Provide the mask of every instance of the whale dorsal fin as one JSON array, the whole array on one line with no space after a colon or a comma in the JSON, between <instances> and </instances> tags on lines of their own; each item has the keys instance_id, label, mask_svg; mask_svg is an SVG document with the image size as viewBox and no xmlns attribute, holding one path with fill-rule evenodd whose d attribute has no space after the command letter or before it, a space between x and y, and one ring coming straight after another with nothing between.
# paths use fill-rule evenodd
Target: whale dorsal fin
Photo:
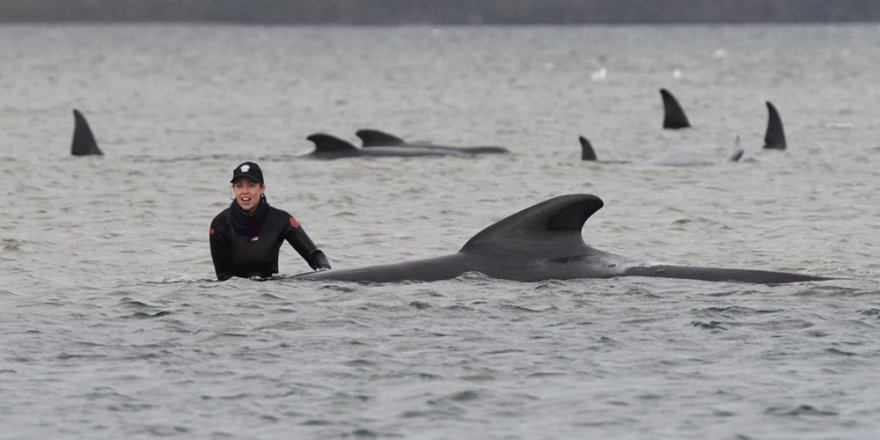
<instances>
[{"instance_id":1,"label":"whale dorsal fin","mask_svg":"<svg viewBox=\"0 0 880 440\"><path fill-rule=\"evenodd\" d=\"M768 123L765 135L765 143L763 148L768 149L774 149L785 150L787 147L783 125L779 114L775 107L771 102L767 101L766 103L768 111Z\"/></svg>"},{"instance_id":2,"label":"whale dorsal fin","mask_svg":"<svg viewBox=\"0 0 880 440\"><path fill-rule=\"evenodd\" d=\"M582 148L582 160L587 161L596 161L597 157L593 147L589 141L583 136L579 136L579 140Z\"/></svg>"},{"instance_id":3,"label":"whale dorsal fin","mask_svg":"<svg viewBox=\"0 0 880 440\"><path fill-rule=\"evenodd\" d=\"M459 252L506 252L515 249L520 250L524 248L536 251L551 250L557 255L582 250L585 246L581 231L586 220L603 206L602 200L594 195L582 194L573 194L556 197L537 204L516 213L490 226L473 236L462 248Z\"/></svg>"},{"instance_id":4,"label":"whale dorsal fin","mask_svg":"<svg viewBox=\"0 0 880 440\"><path fill-rule=\"evenodd\" d=\"M668 129L674 129L687 128L691 126L682 108L675 97L667 90L661 88L660 91L662 97L664 109L664 115L663 128Z\"/></svg>"},{"instance_id":5,"label":"whale dorsal fin","mask_svg":"<svg viewBox=\"0 0 880 440\"><path fill-rule=\"evenodd\" d=\"M307 137L307 140L312 141L315 145L315 153L319 154L324 153L337 153L349 151L355 151L358 149L353 145L346 141L331 135L320 133L315 133Z\"/></svg>"},{"instance_id":6,"label":"whale dorsal fin","mask_svg":"<svg viewBox=\"0 0 880 440\"><path fill-rule=\"evenodd\" d=\"M729 153L728 158L729 161L739 161L744 154L744 150L741 146L740 137L741 136L737 135L734 144Z\"/></svg>"},{"instance_id":7,"label":"whale dorsal fin","mask_svg":"<svg viewBox=\"0 0 880 440\"><path fill-rule=\"evenodd\" d=\"M75 122L73 137L71 147L71 154L76 156L89 155L103 155L97 144L89 125L83 115L75 108L73 111Z\"/></svg>"},{"instance_id":8,"label":"whale dorsal fin","mask_svg":"<svg viewBox=\"0 0 880 440\"><path fill-rule=\"evenodd\" d=\"M356 132L356 134L362 141L362 147L385 146L395 146L405 144L404 140L388 133L372 129L361 129Z\"/></svg>"}]
</instances>

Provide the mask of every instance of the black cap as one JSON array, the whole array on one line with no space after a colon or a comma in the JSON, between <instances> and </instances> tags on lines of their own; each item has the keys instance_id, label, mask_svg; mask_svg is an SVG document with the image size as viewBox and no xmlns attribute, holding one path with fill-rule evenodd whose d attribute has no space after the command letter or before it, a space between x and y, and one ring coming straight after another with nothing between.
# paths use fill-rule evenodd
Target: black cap
<instances>
[{"instance_id":1,"label":"black cap","mask_svg":"<svg viewBox=\"0 0 880 440\"><path fill-rule=\"evenodd\" d=\"M264 183L262 171L256 163L252 162L244 162L236 167L233 172L233 176L230 182L234 182L238 177L245 177L258 183Z\"/></svg>"}]
</instances>

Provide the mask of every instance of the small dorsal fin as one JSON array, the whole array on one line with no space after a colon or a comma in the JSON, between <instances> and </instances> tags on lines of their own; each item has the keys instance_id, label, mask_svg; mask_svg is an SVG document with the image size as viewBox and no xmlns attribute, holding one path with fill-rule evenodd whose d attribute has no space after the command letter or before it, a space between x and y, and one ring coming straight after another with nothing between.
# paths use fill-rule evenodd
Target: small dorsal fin
<instances>
[{"instance_id":1,"label":"small dorsal fin","mask_svg":"<svg viewBox=\"0 0 880 440\"><path fill-rule=\"evenodd\" d=\"M687 128L691 126L682 108L675 97L667 90L661 88L660 91L662 97L664 109L664 114L663 129L674 129Z\"/></svg>"},{"instance_id":2,"label":"small dorsal fin","mask_svg":"<svg viewBox=\"0 0 880 440\"><path fill-rule=\"evenodd\" d=\"M362 141L362 147L385 146L395 146L405 144L404 140L388 133L372 129L361 129L356 132L356 134Z\"/></svg>"},{"instance_id":3,"label":"small dorsal fin","mask_svg":"<svg viewBox=\"0 0 880 440\"><path fill-rule=\"evenodd\" d=\"M582 194L573 194L556 197L537 204L516 213L486 228L471 238L463 247L460 252L474 252L482 250L490 250L494 252L506 252L512 249L532 249L538 251L545 249L553 249L555 254L563 254L568 251L582 250L585 245L581 233L584 224L588 218L603 206L602 200L594 195Z\"/></svg>"},{"instance_id":4,"label":"small dorsal fin","mask_svg":"<svg viewBox=\"0 0 880 440\"><path fill-rule=\"evenodd\" d=\"M766 104L768 111L768 123L764 138L765 143L763 148L768 149L774 149L785 150L787 146L783 125L779 114L775 107L771 102L767 101Z\"/></svg>"},{"instance_id":5,"label":"small dorsal fin","mask_svg":"<svg viewBox=\"0 0 880 440\"><path fill-rule=\"evenodd\" d=\"M739 161L744 154L744 150L741 146L740 137L741 136L737 135L733 146L728 156L728 161Z\"/></svg>"},{"instance_id":6,"label":"small dorsal fin","mask_svg":"<svg viewBox=\"0 0 880 440\"><path fill-rule=\"evenodd\" d=\"M315 153L336 153L355 150L358 148L346 141L331 135L320 133L315 133L307 137L307 140L312 141L315 145Z\"/></svg>"},{"instance_id":7,"label":"small dorsal fin","mask_svg":"<svg viewBox=\"0 0 880 440\"><path fill-rule=\"evenodd\" d=\"M91 155L103 155L97 144L93 134L84 116L75 108L73 111L75 122L74 130L71 147L71 154L76 156Z\"/></svg>"},{"instance_id":8,"label":"small dorsal fin","mask_svg":"<svg viewBox=\"0 0 880 440\"><path fill-rule=\"evenodd\" d=\"M582 161L596 161L597 157L593 147L589 141L583 136L579 136L579 140L582 148Z\"/></svg>"}]
</instances>

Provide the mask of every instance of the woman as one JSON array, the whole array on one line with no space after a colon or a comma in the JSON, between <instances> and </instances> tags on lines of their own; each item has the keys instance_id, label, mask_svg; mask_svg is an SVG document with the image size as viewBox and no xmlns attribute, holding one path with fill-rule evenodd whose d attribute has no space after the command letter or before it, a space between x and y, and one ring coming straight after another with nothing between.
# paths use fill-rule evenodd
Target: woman
<instances>
[{"instance_id":1,"label":"woman","mask_svg":"<svg viewBox=\"0 0 880 440\"><path fill-rule=\"evenodd\" d=\"M235 197L229 208L224 210L213 219L210 229L210 245L213 262L218 280L226 280L234 276L243 277L268 277L278 273L278 263L279 251L283 241L287 240L308 263L311 268L317 271L329 270L331 268L325 254L316 247L295 218L286 212L269 206L264 193L265 189L262 171L256 163L244 162L234 169L231 181Z\"/></svg>"}]
</instances>

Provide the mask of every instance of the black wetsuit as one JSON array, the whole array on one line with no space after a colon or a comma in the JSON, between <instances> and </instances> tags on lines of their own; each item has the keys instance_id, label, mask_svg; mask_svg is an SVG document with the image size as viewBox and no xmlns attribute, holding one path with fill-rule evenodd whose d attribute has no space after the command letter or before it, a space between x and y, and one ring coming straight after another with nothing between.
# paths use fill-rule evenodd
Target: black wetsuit
<instances>
[{"instance_id":1,"label":"black wetsuit","mask_svg":"<svg viewBox=\"0 0 880 440\"><path fill-rule=\"evenodd\" d=\"M215 270L218 280L226 280L234 276L243 277L267 277L278 273L279 250L284 240L288 241L307 262L312 269L331 269L326 257L315 245L294 217L282 210L272 207L263 199L258 207L252 215L246 214L235 201L213 219L210 229L210 248Z\"/></svg>"}]
</instances>

